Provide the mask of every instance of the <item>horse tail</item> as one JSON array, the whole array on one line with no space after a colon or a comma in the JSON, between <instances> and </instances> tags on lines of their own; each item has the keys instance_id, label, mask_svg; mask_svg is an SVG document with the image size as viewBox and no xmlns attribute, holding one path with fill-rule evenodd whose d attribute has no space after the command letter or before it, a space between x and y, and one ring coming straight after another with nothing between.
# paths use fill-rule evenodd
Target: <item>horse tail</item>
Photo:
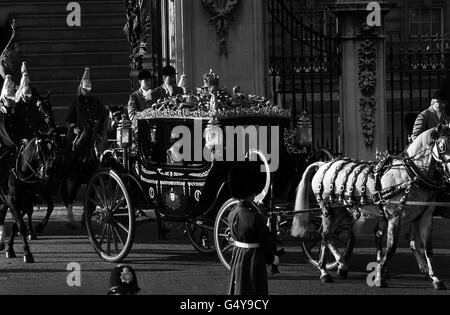
<instances>
[{"instance_id":1,"label":"horse tail","mask_svg":"<svg viewBox=\"0 0 450 315\"><path fill-rule=\"evenodd\" d=\"M325 164L325 162L318 162L309 166L304 173L301 181L297 189L296 199L295 204L295 211L301 211L309 208L309 198L311 190L311 182L313 177L321 166ZM306 211L294 216L291 231L291 235L295 237L303 237L308 230L308 226L310 221L310 213Z\"/></svg>"}]
</instances>

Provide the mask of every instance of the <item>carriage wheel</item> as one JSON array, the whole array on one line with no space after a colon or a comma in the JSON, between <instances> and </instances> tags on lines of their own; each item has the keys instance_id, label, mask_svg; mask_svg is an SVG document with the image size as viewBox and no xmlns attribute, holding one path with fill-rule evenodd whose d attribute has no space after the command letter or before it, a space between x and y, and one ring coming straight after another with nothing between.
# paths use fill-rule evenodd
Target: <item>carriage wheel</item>
<instances>
[{"instance_id":1,"label":"carriage wheel","mask_svg":"<svg viewBox=\"0 0 450 315\"><path fill-rule=\"evenodd\" d=\"M192 221L186 222L185 227L187 235L191 243L196 250L201 254L208 255L212 255L216 252L214 244L214 232L213 221L209 220L202 219L201 222L196 220Z\"/></svg>"},{"instance_id":2,"label":"carriage wheel","mask_svg":"<svg viewBox=\"0 0 450 315\"><path fill-rule=\"evenodd\" d=\"M126 258L132 247L134 239L135 227L135 215L131 200L126 187L118 174L112 170L102 170L94 175L87 188L85 196L85 220L86 226L91 243L97 254L104 260L108 262L118 263Z\"/></svg>"},{"instance_id":3,"label":"carriage wheel","mask_svg":"<svg viewBox=\"0 0 450 315\"><path fill-rule=\"evenodd\" d=\"M230 270L232 255L234 247L234 241L231 236L231 232L228 223L228 217L229 213L235 209L239 202L238 200L234 199L230 199L222 205L219 211L215 221L214 230L214 242L217 254L221 263L229 270Z\"/></svg>"},{"instance_id":4,"label":"carriage wheel","mask_svg":"<svg viewBox=\"0 0 450 315\"><path fill-rule=\"evenodd\" d=\"M321 235L322 229L322 218L319 216L311 218L310 229L301 240L301 245L306 258L311 264L318 268L319 266L319 259L321 252L321 243L322 239ZM349 258L353 250L354 246L355 236L353 230L353 220L349 214L348 218L341 225L337 232L333 236L334 244L345 259ZM326 257L326 269L331 270L338 267L338 263L328 249L328 253Z\"/></svg>"}]
</instances>

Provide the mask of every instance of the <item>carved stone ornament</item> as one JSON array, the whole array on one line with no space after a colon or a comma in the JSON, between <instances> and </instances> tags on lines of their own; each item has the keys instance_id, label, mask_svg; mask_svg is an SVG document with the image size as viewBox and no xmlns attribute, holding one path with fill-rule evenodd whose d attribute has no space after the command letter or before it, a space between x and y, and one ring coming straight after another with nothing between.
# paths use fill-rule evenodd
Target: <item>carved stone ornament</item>
<instances>
[{"instance_id":1,"label":"carved stone ornament","mask_svg":"<svg viewBox=\"0 0 450 315\"><path fill-rule=\"evenodd\" d=\"M359 85L362 95L360 102L361 125L362 125L364 141L367 146L371 146L374 141L376 123L375 125L376 99L375 97L377 81L376 76L376 49L374 44L371 40L366 40L361 43L358 53L359 79Z\"/></svg>"},{"instance_id":2,"label":"carved stone ornament","mask_svg":"<svg viewBox=\"0 0 450 315\"><path fill-rule=\"evenodd\" d=\"M228 56L228 51L226 42L226 38L229 30L229 22L233 20L233 14L236 10L240 3L240 0L202 0L202 4L205 9L212 15L210 22L215 24L216 28L216 32L219 40L219 55L222 56L223 55Z\"/></svg>"}]
</instances>

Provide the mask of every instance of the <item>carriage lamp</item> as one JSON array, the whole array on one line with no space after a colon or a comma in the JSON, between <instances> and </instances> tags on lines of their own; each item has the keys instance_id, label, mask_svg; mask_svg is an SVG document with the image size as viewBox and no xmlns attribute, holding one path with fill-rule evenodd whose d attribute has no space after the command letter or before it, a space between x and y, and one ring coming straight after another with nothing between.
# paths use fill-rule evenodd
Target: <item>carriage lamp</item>
<instances>
[{"instance_id":1,"label":"carriage lamp","mask_svg":"<svg viewBox=\"0 0 450 315\"><path fill-rule=\"evenodd\" d=\"M131 146L132 142L132 124L130 120L128 119L126 115L122 115L122 119L119 123L117 130L117 142L119 147L124 148L128 148Z\"/></svg>"},{"instance_id":2,"label":"carriage lamp","mask_svg":"<svg viewBox=\"0 0 450 315\"><path fill-rule=\"evenodd\" d=\"M219 121L215 118L212 118L208 123L208 124L204 131L205 145L207 149L211 151L216 147L216 151L219 147L221 147L223 140L223 135L222 130L220 127Z\"/></svg>"},{"instance_id":3,"label":"carriage lamp","mask_svg":"<svg viewBox=\"0 0 450 315\"><path fill-rule=\"evenodd\" d=\"M312 124L310 119L305 111L303 111L302 114L297 121L297 134L296 141L298 146L301 147L308 147L312 146Z\"/></svg>"}]
</instances>

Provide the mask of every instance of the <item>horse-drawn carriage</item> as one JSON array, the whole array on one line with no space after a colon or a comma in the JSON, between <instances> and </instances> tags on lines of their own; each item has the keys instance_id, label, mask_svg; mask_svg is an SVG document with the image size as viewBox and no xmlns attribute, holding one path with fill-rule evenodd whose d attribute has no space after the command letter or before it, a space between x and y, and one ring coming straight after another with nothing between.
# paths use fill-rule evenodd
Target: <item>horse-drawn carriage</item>
<instances>
[{"instance_id":1,"label":"horse-drawn carriage","mask_svg":"<svg viewBox=\"0 0 450 315\"><path fill-rule=\"evenodd\" d=\"M160 230L162 221L180 222L185 224L185 231L195 249L204 254L218 253L221 261L227 266L231 253L232 241L227 234L227 215L236 203L230 196L227 181L228 171L233 163L250 160L261 165L261 177L255 179L255 185L261 188L261 192L255 199L258 206L270 220L274 235L279 234L280 226L286 226L284 212L292 210L296 189L306 165L318 160L328 160L332 156L325 150L311 152L311 127L305 114L296 129L292 132L290 111L272 105L264 99L239 93L237 89L230 95L216 87L212 89L199 89L196 96L179 97L160 103L141 113L133 125L124 117L117 131L116 147L103 153L101 167L90 182L85 193L85 222L92 245L101 258L110 262L118 262L126 258L132 247L136 226L156 219ZM310 240L305 239L303 246L309 260L314 262L318 235L314 234ZM346 227L345 247L351 252L353 237L351 227ZM330 262L330 267L334 267L336 262ZM317 221L317 232L321 222Z\"/></svg>"}]
</instances>

